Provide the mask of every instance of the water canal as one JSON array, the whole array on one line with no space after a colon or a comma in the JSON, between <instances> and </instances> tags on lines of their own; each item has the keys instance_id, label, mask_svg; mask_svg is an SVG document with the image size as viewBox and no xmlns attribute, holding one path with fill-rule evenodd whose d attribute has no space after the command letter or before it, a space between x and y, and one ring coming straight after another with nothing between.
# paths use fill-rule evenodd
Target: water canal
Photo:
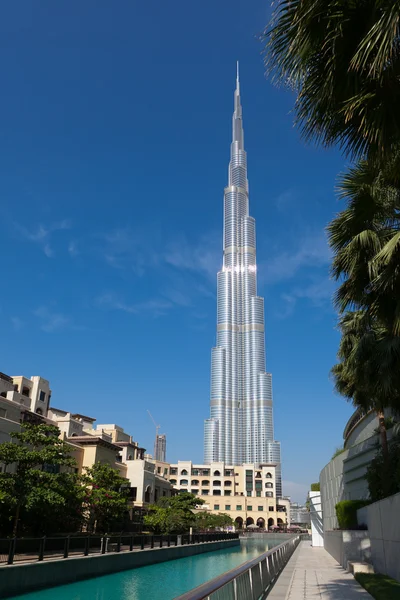
<instances>
[{"instance_id":1,"label":"water canal","mask_svg":"<svg viewBox=\"0 0 400 600\"><path fill-rule=\"evenodd\" d=\"M70 584L17 596L18 600L171 600L197 586L255 557L279 544L282 540L269 535L255 537L242 540L240 546L143 567Z\"/></svg>"}]
</instances>

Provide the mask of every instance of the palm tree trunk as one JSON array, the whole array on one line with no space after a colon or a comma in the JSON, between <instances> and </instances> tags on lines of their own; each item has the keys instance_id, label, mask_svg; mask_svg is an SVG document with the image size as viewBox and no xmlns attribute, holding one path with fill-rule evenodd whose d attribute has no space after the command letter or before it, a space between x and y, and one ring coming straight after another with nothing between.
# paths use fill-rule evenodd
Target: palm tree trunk
<instances>
[{"instance_id":1,"label":"palm tree trunk","mask_svg":"<svg viewBox=\"0 0 400 600\"><path fill-rule=\"evenodd\" d=\"M380 441L382 449L383 457L385 462L388 463L389 455L388 448L387 433L384 414L382 411L378 411L379 426L380 436Z\"/></svg>"},{"instance_id":2,"label":"palm tree trunk","mask_svg":"<svg viewBox=\"0 0 400 600\"><path fill-rule=\"evenodd\" d=\"M18 503L16 509L14 520L13 532L13 536L16 537L18 528L19 518L21 505L22 504Z\"/></svg>"}]
</instances>

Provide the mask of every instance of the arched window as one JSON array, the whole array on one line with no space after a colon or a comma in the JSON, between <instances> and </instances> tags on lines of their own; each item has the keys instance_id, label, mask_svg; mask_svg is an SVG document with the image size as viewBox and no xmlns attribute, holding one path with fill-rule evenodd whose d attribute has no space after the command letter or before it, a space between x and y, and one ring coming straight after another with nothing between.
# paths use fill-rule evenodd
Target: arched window
<instances>
[{"instance_id":1,"label":"arched window","mask_svg":"<svg viewBox=\"0 0 400 600\"><path fill-rule=\"evenodd\" d=\"M268 478L272 478L272 474L269 472L267 473L266 473L265 477Z\"/></svg>"},{"instance_id":2,"label":"arched window","mask_svg":"<svg viewBox=\"0 0 400 600\"><path fill-rule=\"evenodd\" d=\"M199 480L195 480L197 479L193 480L192 481L192 485L198 486L199 484Z\"/></svg>"},{"instance_id":3,"label":"arched window","mask_svg":"<svg viewBox=\"0 0 400 600\"><path fill-rule=\"evenodd\" d=\"M43 412L41 408L38 408L36 411L37 414L39 415L43 415Z\"/></svg>"},{"instance_id":4,"label":"arched window","mask_svg":"<svg viewBox=\"0 0 400 600\"><path fill-rule=\"evenodd\" d=\"M188 480L186 479L181 479L180 481L180 485L188 485Z\"/></svg>"},{"instance_id":5,"label":"arched window","mask_svg":"<svg viewBox=\"0 0 400 600\"><path fill-rule=\"evenodd\" d=\"M246 526L253 525L254 525L254 519L252 517L248 517L246 520Z\"/></svg>"},{"instance_id":6,"label":"arched window","mask_svg":"<svg viewBox=\"0 0 400 600\"><path fill-rule=\"evenodd\" d=\"M265 483L265 488L273 488L273 484L269 482Z\"/></svg>"},{"instance_id":7,"label":"arched window","mask_svg":"<svg viewBox=\"0 0 400 600\"><path fill-rule=\"evenodd\" d=\"M209 486L209 482L210 484L209 480L203 480L202 482L202 486Z\"/></svg>"},{"instance_id":8,"label":"arched window","mask_svg":"<svg viewBox=\"0 0 400 600\"><path fill-rule=\"evenodd\" d=\"M274 526L274 520L273 518L269 518L268 521L268 527L270 527Z\"/></svg>"},{"instance_id":9,"label":"arched window","mask_svg":"<svg viewBox=\"0 0 400 600\"><path fill-rule=\"evenodd\" d=\"M235 520L235 524L238 529L242 529L243 527L243 519L241 517L237 517Z\"/></svg>"},{"instance_id":10,"label":"arched window","mask_svg":"<svg viewBox=\"0 0 400 600\"><path fill-rule=\"evenodd\" d=\"M182 471L181 469L181 475L185 475L184 476L188 475L188 474L187 470L183 469Z\"/></svg>"},{"instance_id":11,"label":"arched window","mask_svg":"<svg viewBox=\"0 0 400 600\"><path fill-rule=\"evenodd\" d=\"M173 485L176 485L177 481L176 479L170 479L170 483Z\"/></svg>"},{"instance_id":12,"label":"arched window","mask_svg":"<svg viewBox=\"0 0 400 600\"><path fill-rule=\"evenodd\" d=\"M258 527L264 529L265 527L265 521L262 517L258 518L256 523Z\"/></svg>"},{"instance_id":13,"label":"arched window","mask_svg":"<svg viewBox=\"0 0 400 600\"><path fill-rule=\"evenodd\" d=\"M149 503L151 500L151 487L149 484L146 488L144 498L144 502Z\"/></svg>"},{"instance_id":14,"label":"arched window","mask_svg":"<svg viewBox=\"0 0 400 600\"><path fill-rule=\"evenodd\" d=\"M231 486L232 484L232 482L228 480L224 482L224 486Z\"/></svg>"},{"instance_id":15,"label":"arched window","mask_svg":"<svg viewBox=\"0 0 400 600\"><path fill-rule=\"evenodd\" d=\"M221 481L217 480L213 481L213 486L221 486Z\"/></svg>"},{"instance_id":16,"label":"arched window","mask_svg":"<svg viewBox=\"0 0 400 600\"><path fill-rule=\"evenodd\" d=\"M220 476L220 471L216 470L213 475L216 476Z\"/></svg>"}]
</instances>

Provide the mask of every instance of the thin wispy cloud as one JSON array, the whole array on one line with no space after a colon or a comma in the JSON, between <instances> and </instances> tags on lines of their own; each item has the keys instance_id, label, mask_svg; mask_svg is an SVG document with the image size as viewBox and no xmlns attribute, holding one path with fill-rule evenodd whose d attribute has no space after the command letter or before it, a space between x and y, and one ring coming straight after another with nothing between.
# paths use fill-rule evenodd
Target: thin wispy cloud
<instances>
[{"instance_id":1,"label":"thin wispy cloud","mask_svg":"<svg viewBox=\"0 0 400 600\"><path fill-rule=\"evenodd\" d=\"M183 236L168 245L165 253L163 257L166 263L178 269L193 271L204 274L209 278L215 279L216 273L221 267L222 257L221 236L219 232L203 235L196 243L191 243L187 238Z\"/></svg>"},{"instance_id":2,"label":"thin wispy cloud","mask_svg":"<svg viewBox=\"0 0 400 600\"><path fill-rule=\"evenodd\" d=\"M78 246L77 242L73 240L72 239L69 243L68 248L68 252L72 258L78 256L79 253Z\"/></svg>"},{"instance_id":3,"label":"thin wispy cloud","mask_svg":"<svg viewBox=\"0 0 400 600\"><path fill-rule=\"evenodd\" d=\"M281 193L272 200L272 204L276 206L278 210L283 211L289 207L296 198L296 192L292 189L287 189Z\"/></svg>"},{"instance_id":4,"label":"thin wispy cloud","mask_svg":"<svg viewBox=\"0 0 400 600\"><path fill-rule=\"evenodd\" d=\"M260 266L259 272L262 283L271 284L275 284L285 280L291 279L303 269L315 267L321 267L328 264L331 258L331 253L324 232L319 232L315 234L309 234L301 240L297 248L293 251L284 251L273 256L265 263Z\"/></svg>"},{"instance_id":5,"label":"thin wispy cloud","mask_svg":"<svg viewBox=\"0 0 400 600\"><path fill-rule=\"evenodd\" d=\"M276 317L283 319L290 317L294 312L297 304L299 300L306 300L313 306L317 308L325 308L327 309L332 307L332 299L335 288L334 282L327 277L323 277L306 285L295 287L289 291L281 294L282 304Z\"/></svg>"},{"instance_id":6,"label":"thin wispy cloud","mask_svg":"<svg viewBox=\"0 0 400 600\"><path fill-rule=\"evenodd\" d=\"M11 323L15 331L19 331L23 328L24 324L22 320L18 317L11 317Z\"/></svg>"},{"instance_id":7,"label":"thin wispy cloud","mask_svg":"<svg viewBox=\"0 0 400 600\"><path fill-rule=\"evenodd\" d=\"M122 299L114 293L106 293L95 299L95 303L98 307L110 310L114 310L121 311L132 314L139 314L145 312L150 313L154 316L162 316L173 307L172 303L166 300L155 298L151 298L147 300L135 303L129 303Z\"/></svg>"},{"instance_id":8,"label":"thin wispy cloud","mask_svg":"<svg viewBox=\"0 0 400 600\"><path fill-rule=\"evenodd\" d=\"M54 222L48 225L39 224L38 226L32 229L29 229L19 223L14 223L14 227L16 232L20 237L41 247L45 255L49 258L54 257L55 253L51 244L52 234L57 231L61 231L70 229L71 223L69 219L65 219L60 221Z\"/></svg>"},{"instance_id":9,"label":"thin wispy cloud","mask_svg":"<svg viewBox=\"0 0 400 600\"><path fill-rule=\"evenodd\" d=\"M157 254L153 251L154 240L151 232L135 231L128 227L124 228L117 228L103 235L98 236L102 243L100 251L106 263L110 266L116 269L133 271L136 275L141 276L146 272L148 268L153 268L158 262Z\"/></svg>"},{"instance_id":10,"label":"thin wispy cloud","mask_svg":"<svg viewBox=\"0 0 400 600\"><path fill-rule=\"evenodd\" d=\"M71 319L64 314L59 312L55 312L45 306L39 306L33 313L39 320L41 329L46 332L51 333L63 330L69 328L75 328L75 327Z\"/></svg>"}]
</instances>

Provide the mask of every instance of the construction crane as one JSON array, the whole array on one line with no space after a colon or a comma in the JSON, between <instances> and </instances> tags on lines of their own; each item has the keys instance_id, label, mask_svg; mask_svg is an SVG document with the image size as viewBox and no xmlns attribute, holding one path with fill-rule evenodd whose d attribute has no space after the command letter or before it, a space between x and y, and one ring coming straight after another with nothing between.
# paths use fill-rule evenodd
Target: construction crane
<instances>
[{"instance_id":1,"label":"construction crane","mask_svg":"<svg viewBox=\"0 0 400 600\"><path fill-rule=\"evenodd\" d=\"M158 433L161 426L156 424L155 420L154 419L149 410L147 410L148 413L150 417L156 428L156 438L158 435Z\"/></svg>"}]
</instances>

